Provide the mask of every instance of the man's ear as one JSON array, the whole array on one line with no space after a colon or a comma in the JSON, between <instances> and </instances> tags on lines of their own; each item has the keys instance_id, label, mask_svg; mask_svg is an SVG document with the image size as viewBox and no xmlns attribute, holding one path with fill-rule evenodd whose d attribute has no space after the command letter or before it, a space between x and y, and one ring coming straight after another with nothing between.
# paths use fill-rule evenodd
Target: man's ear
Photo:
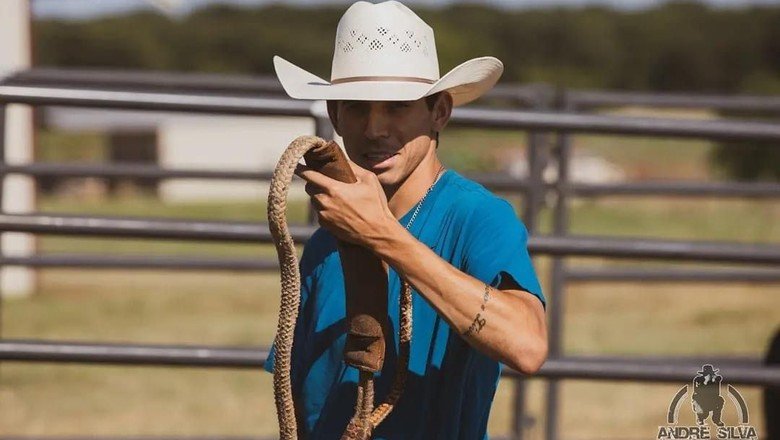
<instances>
[{"instance_id":1,"label":"man's ear","mask_svg":"<svg viewBox=\"0 0 780 440\"><path fill-rule=\"evenodd\" d=\"M330 120L333 127L336 133L341 136L339 131L338 120L338 105L339 101L333 100L327 100L327 109Z\"/></svg>"},{"instance_id":2,"label":"man's ear","mask_svg":"<svg viewBox=\"0 0 780 440\"><path fill-rule=\"evenodd\" d=\"M434 131L438 132L442 131L450 119L453 107L453 101L452 96L447 92L445 91L440 93L434 105L432 113L434 125L433 123Z\"/></svg>"}]
</instances>

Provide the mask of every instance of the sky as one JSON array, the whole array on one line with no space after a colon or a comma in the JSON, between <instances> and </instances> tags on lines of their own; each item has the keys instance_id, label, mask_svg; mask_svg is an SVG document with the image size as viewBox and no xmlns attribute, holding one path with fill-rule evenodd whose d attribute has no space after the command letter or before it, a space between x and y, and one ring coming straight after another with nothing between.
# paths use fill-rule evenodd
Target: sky
<instances>
[{"instance_id":1,"label":"sky","mask_svg":"<svg viewBox=\"0 0 780 440\"><path fill-rule=\"evenodd\" d=\"M153 4L177 14L184 14L201 6L217 3L252 6L279 3L302 6L335 5L348 5L354 2L349 0L173 0L31 0L33 16L37 18L61 18L77 20L122 13L133 10L154 8ZM469 0L468 3L477 3L497 6L502 8L517 9L532 7L606 5L622 9L644 9L661 3L665 0ZM780 5L780 0L698 0L716 7L739 7L751 5ZM405 0L404 4L411 5L441 7L465 2L461 0Z\"/></svg>"}]
</instances>

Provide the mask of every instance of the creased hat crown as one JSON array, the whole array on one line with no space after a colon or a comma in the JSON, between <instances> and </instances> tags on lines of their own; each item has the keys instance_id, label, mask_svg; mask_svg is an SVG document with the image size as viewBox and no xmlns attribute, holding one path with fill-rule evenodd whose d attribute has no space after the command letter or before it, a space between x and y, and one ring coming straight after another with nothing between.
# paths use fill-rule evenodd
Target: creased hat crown
<instances>
[{"instance_id":1,"label":"creased hat crown","mask_svg":"<svg viewBox=\"0 0 780 440\"><path fill-rule=\"evenodd\" d=\"M384 77L415 78L433 82L439 79L439 69L433 29L407 7L396 1L373 4L363 1L358 1L345 12L337 27L331 75L331 82L357 77Z\"/></svg>"}]
</instances>

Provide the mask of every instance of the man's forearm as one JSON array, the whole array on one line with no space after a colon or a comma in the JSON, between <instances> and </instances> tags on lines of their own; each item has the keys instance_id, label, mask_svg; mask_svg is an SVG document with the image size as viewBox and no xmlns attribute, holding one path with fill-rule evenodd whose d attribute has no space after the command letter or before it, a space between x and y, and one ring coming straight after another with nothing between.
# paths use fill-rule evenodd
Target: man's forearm
<instances>
[{"instance_id":1,"label":"man's forearm","mask_svg":"<svg viewBox=\"0 0 780 440\"><path fill-rule=\"evenodd\" d=\"M372 250L405 278L460 335L473 346L493 358L524 373L533 373L542 365L547 353L547 341L543 307L538 299L513 287L499 286L501 290L488 287L484 283L453 266L411 235L400 225L396 223L387 225L388 232L370 243Z\"/></svg>"}]
</instances>

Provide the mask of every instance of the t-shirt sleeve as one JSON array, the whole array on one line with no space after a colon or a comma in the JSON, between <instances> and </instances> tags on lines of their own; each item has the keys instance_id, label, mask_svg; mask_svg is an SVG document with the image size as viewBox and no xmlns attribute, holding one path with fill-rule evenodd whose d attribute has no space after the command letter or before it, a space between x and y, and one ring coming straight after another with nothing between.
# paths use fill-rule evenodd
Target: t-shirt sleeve
<instances>
[{"instance_id":1,"label":"t-shirt sleeve","mask_svg":"<svg viewBox=\"0 0 780 440\"><path fill-rule=\"evenodd\" d=\"M494 287L498 286L506 276L510 276L521 288L537 297L546 308L546 301L541 288L527 248L528 233L525 226L515 213L513 207L505 200L496 197L482 204L471 213L465 227L465 248L463 256L463 271Z\"/></svg>"}]
</instances>

